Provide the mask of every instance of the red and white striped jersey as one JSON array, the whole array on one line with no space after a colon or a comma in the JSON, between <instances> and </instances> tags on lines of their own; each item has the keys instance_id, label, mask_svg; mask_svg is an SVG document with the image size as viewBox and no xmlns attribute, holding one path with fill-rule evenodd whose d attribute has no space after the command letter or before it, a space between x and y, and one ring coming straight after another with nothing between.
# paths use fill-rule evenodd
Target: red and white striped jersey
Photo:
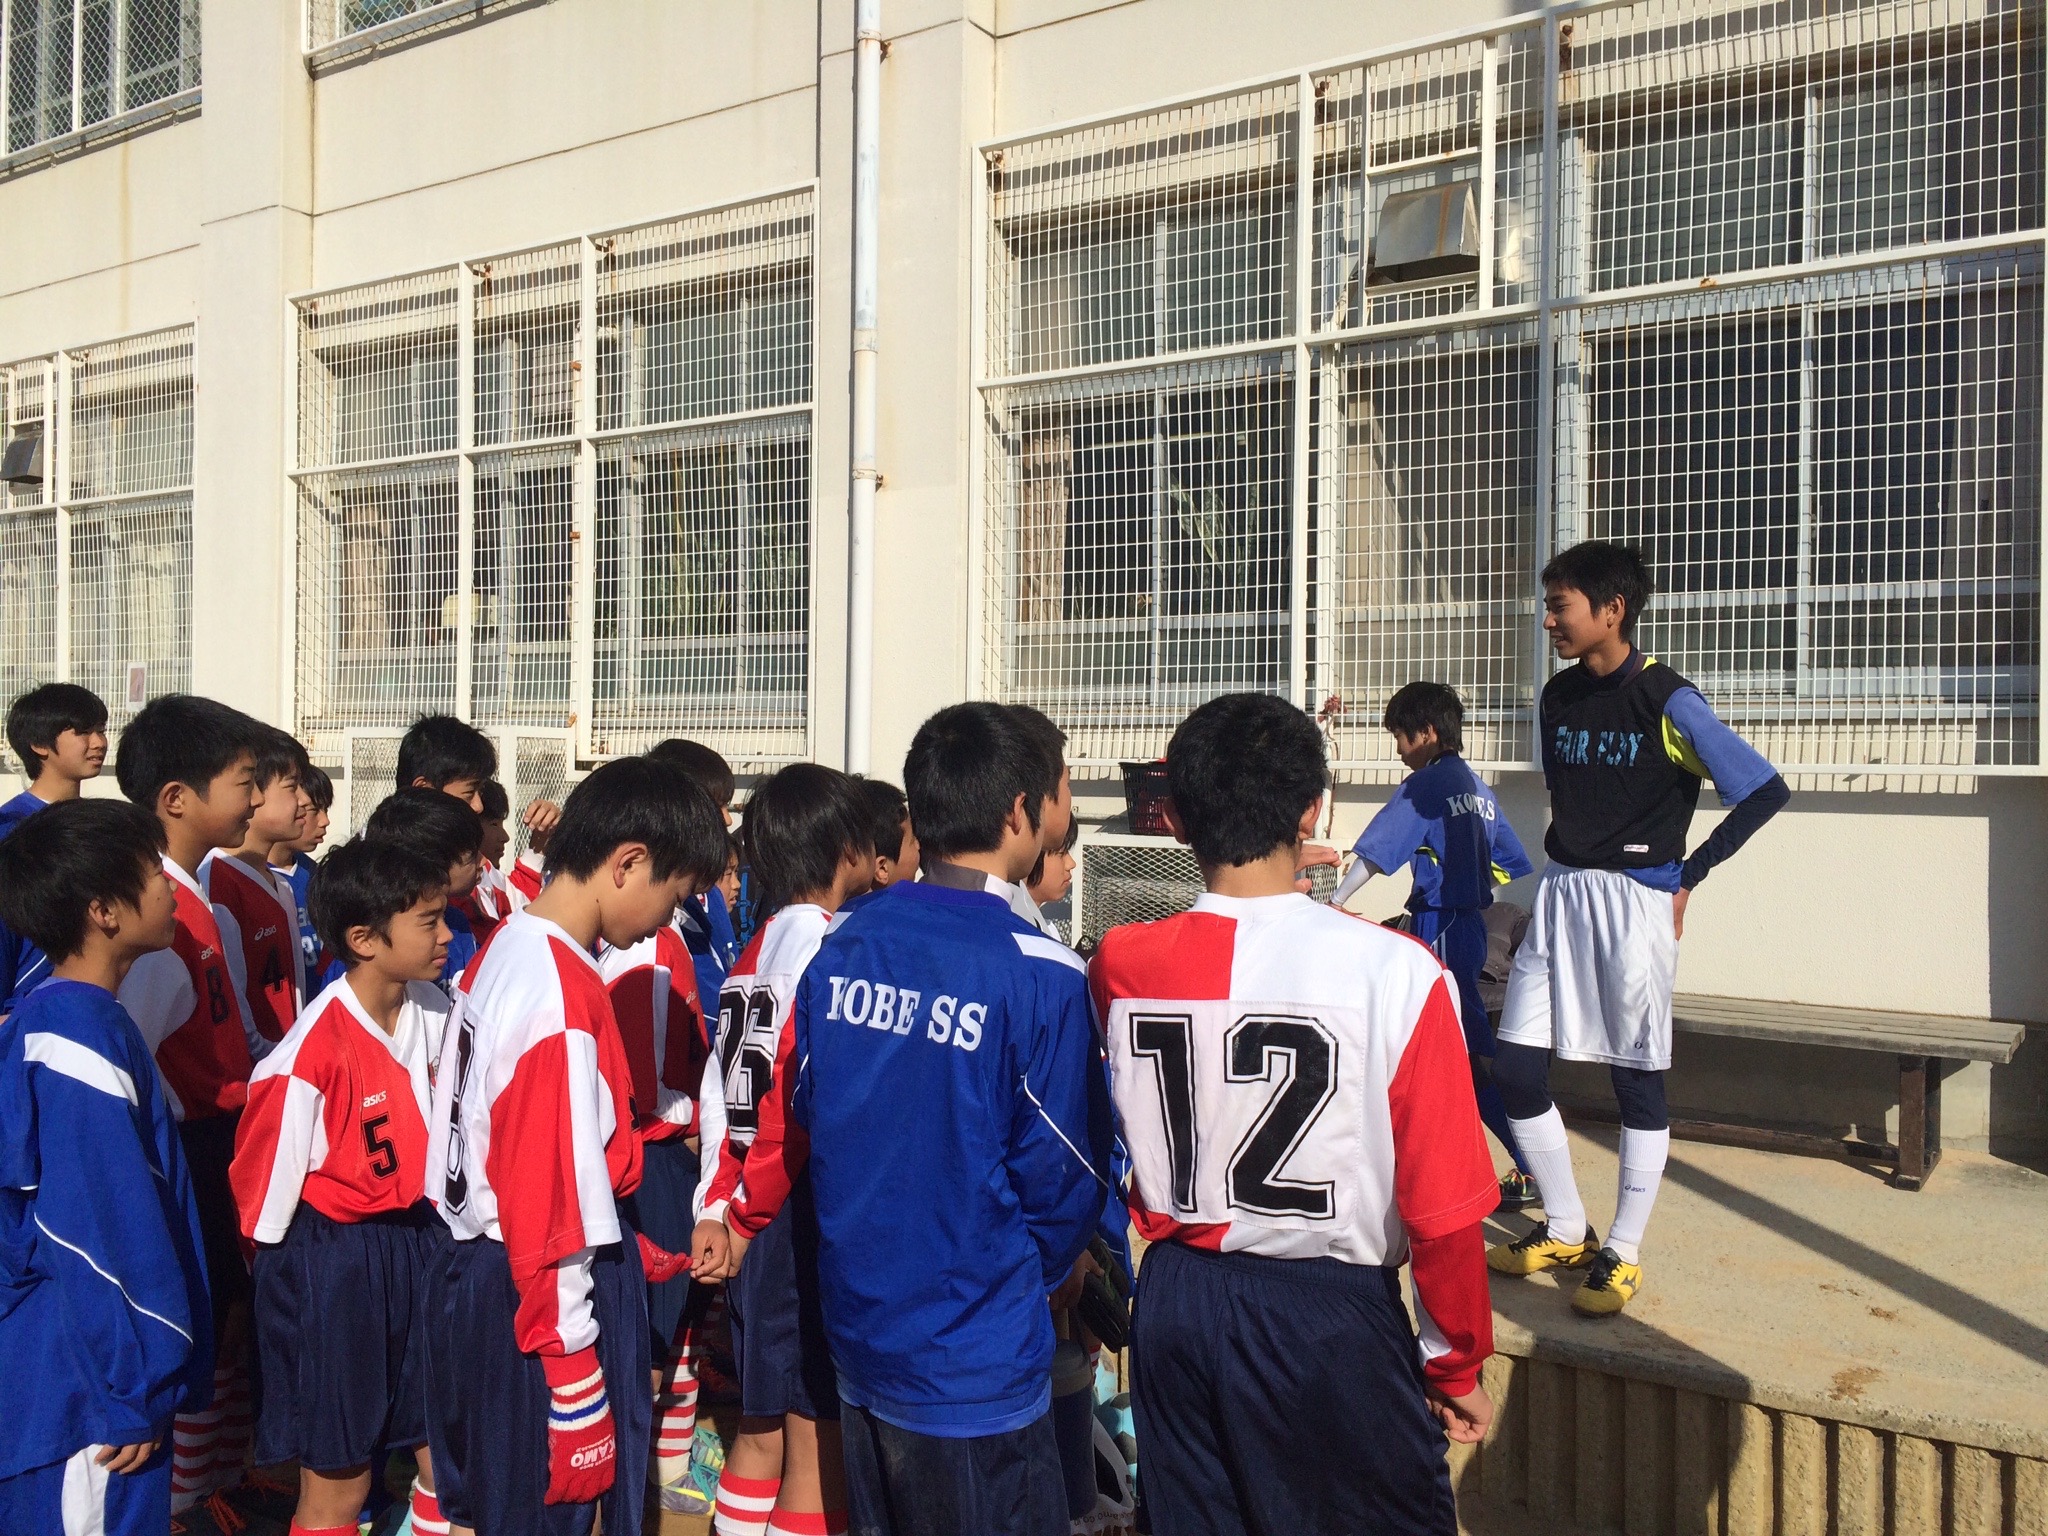
<instances>
[{"instance_id":1,"label":"red and white striped jersey","mask_svg":"<svg viewBox=\"0 0 2048 1536\"><path fill-rule=\"evenodd\" d=\"M1134 1167L1130 1200L1135 1224L1147 1239L1285 1258L1332 1257L1359 1265L1399 1265L1407 1256L1407 1233L1431 1237L1469 1225L1492 1211L1499 1197L1476 1109L1464 1039L1445 974L1433 953L1414 939L1296 895L1237 900L1206 893L1182 916L1110 930L1091 965L1091 985L1105 1033L1114 1097Z\"/></svg>"},{"instance_id":2,"label":"red and white striped jersey","mask_svg":"<svg viewBox=\"0 0 2048 1536\"><path fill-rule=\"evenodd\" d=\"M288 882L266 869L260 873L228 852L215 850L203 861L199 875L219 920L224 953L257 1035L250 1048L258 1055L285 1037L299 1014L299 936L295 896Z\"/></svg>"},{"instance_id":3,"label":"red and white striped jersey","mask_svg":"<svg viewBox=\"0 0 2048 1536\"><path fill-rule=\"evenodd\" d=\"M477 882L470 893L459 899L461 907L470 920L475 939L481 946L506 918L523 908L541 890L541 871L530 855L525 855L511 867L509 875L487 859L482 863Z\"/></svg>"},{"instance_id":4,"label":"red and white striped jersey","mask_svg":"<svg viewBox=\"0 0 2048 1536\"><path fill-rule=\"evenodd\" d=\"M789 1027L798 982L822 942L833 919L822 907L799 903L777 911L759 931L728 974L720 993L715 1057L703 1076L703 1170L697 1197L700 1220L724 1220L729 1207L743 1219L758 1208L772 1215L788 1194L788 1181L778 1158L776 1188L750 1188L746 1176L749 1149L758 1137L779 1146L787 1140L787 1095L773 1091L779 1078L793 1070L794 1032ZM756 1159L756 1169L766 1171L766 1162Z\"/></svg>"},{"instance_id":5,"label":"red and white striped jersey","mask_svg":"<svg viewBox=\"0 0 2048 1536\"><path fill-rule=\"evenodd\" d=\"M630 1070L596 959L555 923L523 910L502 923L462 977L439 1056L430 1126L426 1191L458 1240L486 1238L503 1242L520 1302L516 1319L517 1347L529 1354L566 1355L594 1344L598 1332L591 1306L591 1249L622 1240L615 1199L639 1187L642 1143L632 1132Z\"/></svg>"},{"instance_id":6,"label":"red and white striped jersey","mask_svg":"<svg viewBox=\"0 0 2048 1536\"><path fill-rule=\"evenodd\" d=\"M709 1052L709 1037L697 991L694 966L679 928L672 922L641 942L621 950L606 945L599 954L599 967L610 994L622 1042L631 1070L635 1122L643 1141L666 1140L697 1129L696 1104Z\"/></svg>"},{"instance_id":7,"label":"red and white striped jersey","mask_svg":"<svg viewBox=\"0 0 2048 1536\"><path fill-rule=\"evenodd\" d=\"M261 1244L282 1242L300 1202L341 1223L409 1208L422 1198L427 1162L426 1117L430 1109L429 1052L445 1027L450 1006L438 986L410 983L393 1032L387 1036L343 977L323 990L255 1070L230 1172L243 1236Z\"/></svg>"},{"instance_id":8,"label":"red and white striped jersey","mask_svg":"<svg viewBox=\"0 0 2048 1536\"><path fill-rule=\"evenodd\" d=\"M195 878L166 856L162 862L176 889L176 930L171 948L141 956L128 972L117 995L153 1052L173 1109L178 1119L199 1119L240 1109L245 1104L252 1062L249 1042L253 1029L226 959L216 912Z\"/></svg>"}]
</instances>

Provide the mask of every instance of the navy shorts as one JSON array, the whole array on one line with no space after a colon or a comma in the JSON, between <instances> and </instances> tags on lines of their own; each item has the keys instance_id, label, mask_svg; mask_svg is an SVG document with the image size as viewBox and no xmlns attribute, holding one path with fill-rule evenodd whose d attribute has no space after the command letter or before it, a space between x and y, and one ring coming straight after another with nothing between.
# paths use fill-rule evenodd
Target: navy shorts
<instances>
[{"instance_id":1,"label":"navy shorts","mask_svg":"<svg viewBox=\"0 0 2048 1536\"><path fill-rule=\"evenodd\" d=\"M643 1180L634 1194L620 1201L621 1210L636 1230L670 1253L688 1253L694 1228L693 1200L700 1169L699 1159L680 1136L643 1144ZM647 1285L647 1300L653 1365L662 1365L689 1302L692 1283L686 1272L669 1281Z\"/></svg>"},{"instance_id":2,"label":"navy shorts","mask_svg":"<svg viewBox=\"0 0 2048 1536\"><path fill-rule=\"evenodd\" d=\"M425 1280L432 1257L451 1240L437 1214L424 1201L410 1210L341 1223L302 1203L282 1243L258 1249L255 1261L253 1317L259 1388L255 1463L266 1466L295 1461L317 1472L341 1473L373 1461L381 1446L412 1448L425 1440Z\"/></svg>"},{"instance_id":3,"label":"navy shorts","mask_svg":"<svg viewBox=\"0 0 2048 1536\"><path fill-rule=\"evenodd\" d=\"M975 1438L944 1438L904 1429L846 1402L841 1415L850 1536L1066 1536L1069 1526L1062 1469L1050 1411L1021 1429Z\"/></svg>"},{"instance_id":4,"label":"navy shorts","mask_svg":"<svg viewBox=\"0 0 2048 1536\"><path fill-rule=\"evenodd\" d=\"M1418 1343L1400 1293L1397 1271L1320 1259L1291 1260L1205 1252L1167 1241L1146 1251L1131 1344L1132 1396L1142 1463L1142 1495L1153 1530L1179 1536L1294 1536L1298 1533L1400 1532L1404 1536L1454 1536L1456 1519L1443 1431L1426 1409Z\"/></svg>"},{"instance_id":5,"label":"navy shorts","mask_svg":"<svg viewBox=\"0 0 2048 1536\"><path fill-rule=\"evenodd\" d=\"M828 1421L840 1416L837 1379L822 1318L817 1265L818 1233L809 1179L801 1176L781 1210L747 1249L738 1276L728 1283L728 1309L743 1415L776 1418L788 1413Z\"/></svg>"},{"instance_id":6,"label":"navy shorts","mask_svg":"<svg viewBox=\"0 0 2048 1536\"><path fill-rule=\"evenodd\" d=\"M1481 990L1481 973L1488 957L1488 938L1483 908L1424 911L1414 914L1414 934L1432 947L1442 964L1456 980L1462 1025L1469 1055L1488 1057L1495 1055L1494 1027L1488 1015Z\"/></svg>"},{"instance_id":7,"label":"navy shorts","mask_svg":"<svg viewBox=\"0 0 2048 1536\"><path fill-rule=\"evenodd\" d=\"M88 1531L96 1536L163 1536L170 1528L171 1435L166 1427L161 1447L142 1468L131 1474L114 1474L95 1464L99 1447L88 1446L69 1459L0 1479L0 1532L8 1536L67 1536Z\"/></svg>"},{"instance_id":8,"label":"navy shorts","mask_svg":"<svg viewBox=\"0 0 2048 1536\"><path fill-rule=\"evenodd\" d=\"M250 1278L240 1242L239 1214L228 1176L242 1111L179 1122L178 1128L199 1215L216 1341L221 1335L229 1307L250 1297Z\"/></svg>"},{"instance_id":9,"label":"navy shorts","mask_svg":"<svg viewBox=\"0 0 2048 1536\"><path fill-rule=\"evenodd\" d=\"M516 1348L514 1322L518 1300L504 1246L489 1238L447 1243L428 1274L428 1436L439 1503L450 1520L491 1536L586 1536L600 1507L606 1533L641 1530L652 1415L644 1273L636 1244L629 1240L594 1250L592 1301L599 1333L597 1351L616 1428L616 1476L610 1493L594 1504L547 1505L549 1392L542 1365Z\"/></svg>"}]
</instances>

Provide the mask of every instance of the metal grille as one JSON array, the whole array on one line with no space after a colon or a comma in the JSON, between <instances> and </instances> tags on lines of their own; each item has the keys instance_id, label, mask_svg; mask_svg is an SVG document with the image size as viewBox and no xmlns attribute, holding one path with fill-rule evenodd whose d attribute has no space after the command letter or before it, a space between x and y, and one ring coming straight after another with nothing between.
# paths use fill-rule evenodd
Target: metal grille
<instances>
[{"instance_id":1,"label":"metal grille","mask_svg":"<svg viewBox=\"0 0 2048 1536\"><path fill-rule=\"evenodd\" d=\"M528 849L529 833L519 815L536 796L559 803L566 797L574 754L573 743L566 735L512 733L500 742L501 772L509 766L512 775L507 787L514 823L513 840L507 857L514 860Z\"/></svg>"},{"instance_id":2,"label":"metal grille","mask_svg":"<svg viewBox=\"0 0 2048 1536\"><path fill-rule=\"evenodd\" d=\"M1073 895L1076 948L1091 952L1110 928L1129 923L1157 921L1188 910L1205 889L1192 849L1168 839L1097 833L1079 843ZM1321 901L1334 892L1338 877L1335 869L1321 865L1311 871L1311 894Z\"/></svg>"},{"instance_id":3,"label":"metal grille","mask_svg":"<svg viewBox=\"0 0 2048 1536\"><path fill-rule=\"evenodd\" d=\"M1641 637L1791 770L2036 768L2039 682L2044 61L2041 0L1858 0L1824 8L1727 0L1598 1L1288 80L987 150L984 687L1053 712L1085 765L1156 752L1185 708L1227 688L1267 687L1330 715L1339 767L1374 775L1393 767L1378 715L1392 690L1417 677L1451 682L1466 698L1472 756L1500 767L1532 762L1534 700L1553 663L1539 636L1537 573L1552 551L1593 535L1641 543L1660 584ZM1208 501L1210 538L1174 546L1174 442L1195 439L1209 486L1259 487L1258 536L1227 492ZM1446 217L1434 252L1380 246L1389 201L1415 193L1466 206L1477 228ZM1236 622L1171 607L1230 537L1261 553L1224 561ZM1175 284L1175 252L1198 245L1202 281ZM1216 407L1261 392L1274 420Z\"/></svg>"},{"instance_id":4,"label":"metal grille","mask_svg":"<svg viewBox=\"0 0 2048 1536\"><path fill-rule=\"evenodd\" d=\"M811 531L811 195L805 192L299 300L299 728L309 734L403 722L425 708L448 709L482 725L581 726L583 751L606 756L681 730L712 737L733 759L757 763L807 754Z\"/></svg>"},{"instance_id":5,"label":"metal grille","mask_svg":"<svg viewBox=\"0 0 2048 1536\"><path fill-rule=\"evenodd\" d=\"M361 831L378 804L395 790L398 753L402 732L393 731L382 733L351 733L347 739L345 760L347 767L347 794L340 798L347 805L349 819L346 827L331 829L329 842L333 845Z\"/></svg>"},{"instance_id":6,"label":"metal grille","mask_svg":"<svg viewBox=\"0 0 2048 1536\"><path fill-rule=\"evenodd\" d=\"M197 91L200 84L200 0L0 0L0 80L5 90L5 135L0 150L13 155Z\"/></svg>"},{"instance_id":7,"label":"metal grille","mask_svg":"<svg viewBox=\"0 0 2048 1536\"><path fill-rule=\"evenodd\" d=\"M530 0L305 0L305 42L314 65L326 64L367 51L381 41L410 38L474 21L486 14L534 2Z\"/></svg>"},{"instance_id":8,"label":"metal grille","mask_svg":"<svg viewBox=\"0 0 2048 1536\"><path fill-rule=\"evenodd\" d=\"M0 511L0 675L13 688L62 677L90 688L106 701L114 730L148 698L191 686L193 329L189 326L113 341L0 368L0 412L8 435L41 433L43 482L8 487Z\"/></svg>"}]
</instances>

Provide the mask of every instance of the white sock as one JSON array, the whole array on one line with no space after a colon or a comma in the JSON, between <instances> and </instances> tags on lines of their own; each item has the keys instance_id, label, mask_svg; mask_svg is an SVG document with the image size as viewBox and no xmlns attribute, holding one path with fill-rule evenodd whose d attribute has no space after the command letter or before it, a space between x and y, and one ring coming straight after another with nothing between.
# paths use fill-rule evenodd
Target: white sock
<instances>
[{"instance_id":1,"label":"white sock","mask_svg":"<svg viewBox=\"0 0 2048 1536\"><path fill-rule=\"evenodd\" d=\"M1562 1118L1554 1103L1544 1114L1528 1120L1510 1118L1509 1123L1528 1162L1540 1194L1551 1237L1563 1243L1583 1242L1588 1225L1574 1176L1569 1147Z\"/></svg>"},{"instance_id":2,"label":"white sock","mask_svg":"<svg viewBox=\"0 0 2048 1536\"><path fill-rule=\"evenodd\" d=\"M1651 1131L1623 1128L1620 1137L1620 1165L1616 1211L1607 1243L1626 1263L1640 1263L1639 1248L1655 1200L1668 1154L1670 1135L1669 1129Z\"/></svg>"}]
</instances>

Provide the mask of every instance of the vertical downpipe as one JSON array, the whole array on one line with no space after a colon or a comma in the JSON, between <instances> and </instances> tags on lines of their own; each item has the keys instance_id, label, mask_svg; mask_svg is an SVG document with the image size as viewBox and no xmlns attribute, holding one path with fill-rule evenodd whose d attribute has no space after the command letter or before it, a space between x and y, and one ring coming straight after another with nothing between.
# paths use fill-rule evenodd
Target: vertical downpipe
<instances>
[{"instance_id":1,"label":"vertical downpipe","mask_svg":"<svg viewBox=\"0 0 2048 1536\"><path fill-rule=\"evenodd\" d=\"M849 772L868 772L871 766L873 686L877 400L877 321L879 186L879 84L882 49L880 0L857 0L854 75L854 192L852 226L851 478L849 508L847 670L845 766Z\"/></svg>"}]
</instances>

